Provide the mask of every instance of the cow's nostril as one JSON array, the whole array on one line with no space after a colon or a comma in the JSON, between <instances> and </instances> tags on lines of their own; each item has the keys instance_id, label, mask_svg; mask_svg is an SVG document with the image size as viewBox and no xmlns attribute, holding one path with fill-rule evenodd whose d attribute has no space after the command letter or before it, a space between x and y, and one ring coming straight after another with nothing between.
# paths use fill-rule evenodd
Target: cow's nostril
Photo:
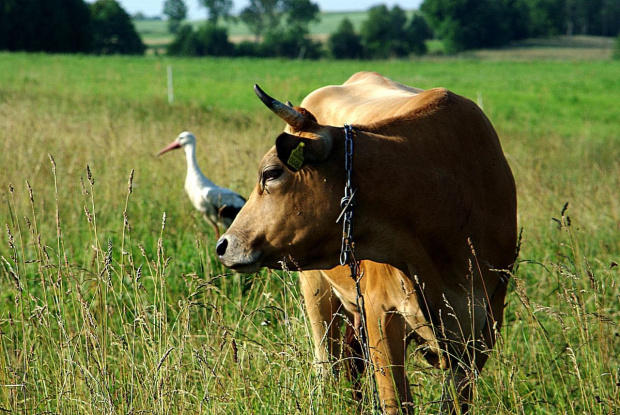
<instances>
[{"instance_id":1,"label":"cow's nostril","mask_svg":"<svg viewBox=\"0 0 620 415\"><path fill-rule=\"evenodd\" d=\"M216 246L216 252L218 256L223 256L226 252L228 244L227 238L221 237Z\"/></svg>"}]
</instances>

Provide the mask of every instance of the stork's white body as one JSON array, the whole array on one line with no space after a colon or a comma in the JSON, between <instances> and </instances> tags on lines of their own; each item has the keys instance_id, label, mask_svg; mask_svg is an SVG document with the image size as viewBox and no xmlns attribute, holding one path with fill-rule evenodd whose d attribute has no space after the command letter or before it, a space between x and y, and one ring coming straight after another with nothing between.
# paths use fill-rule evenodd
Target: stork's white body
<instances>
[{"instance_id":1,"label":"stork's white body","mask_svg":"<svg viewBox=\"0 0 620 415\"><path fill-rule=\"evenodd\" d=\"M159 155L176 148L183 148L186 156L187 166L187 172L185 182L185 189L188 196L193 205L198 211L202 212L205 216L212 224L218 234L218 225L222 225L226 227L230 226L236 214L245 203L245 199L236 193L226 188L218 186L204 175L197 163L196 158L196 140L193 134L188 132L183 132L178 136L176 140L158 153Z\"/></svg>"}]
</instances>

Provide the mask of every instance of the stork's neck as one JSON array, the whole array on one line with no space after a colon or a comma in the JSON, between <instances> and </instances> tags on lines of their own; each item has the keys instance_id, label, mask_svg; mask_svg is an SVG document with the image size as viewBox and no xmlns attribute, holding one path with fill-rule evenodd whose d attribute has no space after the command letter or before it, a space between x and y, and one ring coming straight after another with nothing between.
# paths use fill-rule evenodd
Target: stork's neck
<instances>
[{"instance_id":1,"label":"stork's neck","mask_svg":"<svg viewBox=\"0 0 620 415\"><path fill-rule=\"evenodd\" d=\"M187 145L183 147L186 155L187 165L187 170L186 183L191 182L199 184L203 186L214 186L214 183L207 178L202 172L196 161L196 153L194 145Z\"/></svg>"}]
</instances>

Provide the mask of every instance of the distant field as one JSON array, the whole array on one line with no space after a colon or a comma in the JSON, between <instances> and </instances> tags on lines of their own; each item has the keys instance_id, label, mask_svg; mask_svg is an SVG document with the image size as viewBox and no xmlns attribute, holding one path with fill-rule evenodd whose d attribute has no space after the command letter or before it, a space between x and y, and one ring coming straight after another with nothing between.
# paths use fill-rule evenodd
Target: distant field
<instances>
[{"instance_id":1,"label":"distant field","mask_svg":"<svg viewBox=\"0 0 620 415\"><path fill-rule=\"evenodd\" d=\"M314 371L311 340L295 273L269 271L243 276L226 271L214 256L214 232L192 208L183 191L185 160L180 150L156 159L155 153L183 130L191 130L198 136L198 162L215 182L248 196L255 185L258 161L284 126L254 96L251 85L258 83L273 96L296 103L318 86L341 83L358 70L375 70L406 84L424 88L444 86L479 103L496 127L518 186L519 226L523 228L521 251L506 301L506 320L498 346L478 379L471 415L615 414L620 406L620 149L618 109L620 62L608 60L480 59L469 56L386 61L303 61L243 59L174 59L166 57L106 57L0 53L0 256L0 412L32 414L339 414L372 412L369 392L360 403L353 401L351 386L344 377L323 379ZM407 362L417 415L438 414L443 372L430 368L410 347ZM169 65L174 73L174 103L168 104L166 74Z\"/></svg>"},{"instance_id":2,"label":"distant field","mask_svg":"<svg viewBox=\"0 0 620 415\"><path fill-rule=\"evenodd\" d=\"M339 25L343 19L348 18L353 24L358 31L366 17L368 12L322 12L320 16L320 21L310 24L310 31L312 35L323 38L336 31ZM169 43L173 38L167 30L167 24L165 21L143 20L134 21L137 30L147 45L159 45ZM253 35L245 24L240 21L225 23L229 30L229 36L233 41L237 41L245 39L251 39ZM203 20L189 22L195 27L201 25L204 21ZM414 11L408 11L409 15Z\"/></svg>"},{"instance_id":3,"label":"distant field","mask_svg":"<svg viewBox=\"0 0 620 415\"><path fill-rule=\"evenodd\" d=\"M506 47L490 50L482 50L469 52L465 52L463 56L480 59L507 60L564 60L568 61L583 60L593 60L610 59L612 55L615 39L607 37L583 36L560 36L544 39L533 39L517 42Z\"/></svg>"}]
</instances>

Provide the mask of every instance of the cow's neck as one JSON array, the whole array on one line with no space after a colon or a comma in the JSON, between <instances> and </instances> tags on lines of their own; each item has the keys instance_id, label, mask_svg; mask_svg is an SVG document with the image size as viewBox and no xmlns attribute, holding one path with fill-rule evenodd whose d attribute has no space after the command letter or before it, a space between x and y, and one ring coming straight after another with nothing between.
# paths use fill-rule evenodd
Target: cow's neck
<instances>
[{"instance_id":1,"label":"cow's neck","mask_svg":"<svg viewBox=\"0 0 620 415\"><path fill-rule=\"evenodd\" d=\"M385 154L403 154L401 141L388 136L365 132L357 127L354 131L352 186L356 191L353 219L353 238L355 245L355 254L358 259L368 259L378 262L390 264L409 274L408 257L411 253L410 243L405 243L409 237L409 230L403 224L400 214L393 214L403 207L405 192L399 192L397 188L403 184L403 178L407 175L401 174L402 178L394 177L394 163L383 163L381 158ZM344 169L344 143L345 139L344 131L337 146L342 169Z\"/></svg>"},{"instance_id":2,"label":"cow's neck","mask_svg":"<svg viewBox=\"0 0 620 415\"><path fill-rule=\"evenodd\" d=\"M354 149L353 176L353 188L357 189L353 222L356 259L389 264L401 270L419 287L418 292L424 296L425 304L433 309L441 309L444 299L445 269L437 266L450 268L454 265L447 256L444 263L431 256L429 248L433 242L422 232L425 227L423 221L428 220L428 215L422 211L425 207L416 201L416 193L427 194L432 180L427 171L428 162L417 156L411 148L413 144L394 135L383 135L356 129Z\"/></svg>"}]
</instances>

